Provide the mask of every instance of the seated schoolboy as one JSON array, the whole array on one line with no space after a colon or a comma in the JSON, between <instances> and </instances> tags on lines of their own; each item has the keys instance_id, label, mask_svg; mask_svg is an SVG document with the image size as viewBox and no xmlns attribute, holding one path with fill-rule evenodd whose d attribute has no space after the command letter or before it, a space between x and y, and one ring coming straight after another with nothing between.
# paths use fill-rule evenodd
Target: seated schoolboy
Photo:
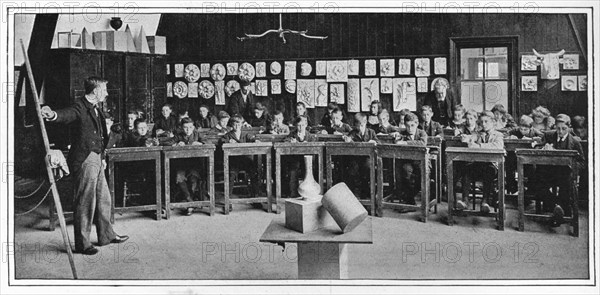
<instances>
[{"instance_id":1,"label":"seated schoolboy","mask_svg":"<svg viewBox=\"0 0 600 295\"><path fill-rule=\"evenodd\" d=\"M306 116L308 121L308 125L309 127L313 126L312 122L309 115L308 116L306 105L302 102L297 102L296 105L296 113L294 117L294 118L299 116L302 115ZM293 123L294 120L292 119L290 123ZM291 127L293 127L293 124L291 124Z\"/></svg>"},{"instance_id":2,"label":"seated schoolboy","mask_svg":"<svg viewBox=\"0 0 600 295\"><path fill-rule=\"evenodd\" d=\"M229 162L231 167L230 172L230 194L233 189L234 174L233 170L246 170L250 175L250 179L251 183L250 188L250 196L253 197L259 194L258 185L258 175L255 162L254 161L253 156L237 156L234 160ZM240 115L235 115L231 118L232 124L232 130L225 134L220 141L221 144L226 143L244 143L255 142L255 137L250 134L242 134L242 128L244 124L244 118Z\"/></svg>"},{"instance_id":3,"label":"seated schoolboy","mask_svg":"<svg viewBox=\"0 0 600 295\"><path fill-rule=\"evenodd\" d=\"M513 118L508 112L503 104L495 104L491 110L492 113L494 113L496 120L496 130L498 131L501 129L512 128L517 127L517 125Z\"/></svg>"},{"instance_id":4,"label":"seated schoolboy","mask_svg":"<svg viewBox=\"0 0 600 295\"><path fill-rule=\"evenodd\" d=\"M333 112L337 107L338 109L338 104L335 102L329 102L327 106L327 111L323 116L320 122L320 125L326 128L330 127L331 125L331 117Z\"/></svg>"},{"instance_id":5,"label":"seated schoolboy","mask_svg":"<svg viewBox=\"0 0 600 295\"><path fill-rule=\"evenodd\" d=\"M129 111L127 115L128 121L127 129L125 130L133 132L135 128L134 124L135 120L139 119L140 118L137 111L132 111Z\"/></svg>"},{"instance_id":6,"label":"seated schoolboy","mask_svg":"<svg viewBox=\"0 0 600 295\"><path fill-rule=\"evenodd\" d=\"M379 118L379 123L378 128L379 129L375 130L377 134L385 134L396 135L399 131L398 127L390 123L390 115L387 109L382 109L378 116Z\"/></svg>"},{"instance_id":7,"label":"seated schoolboy","mask_svg":"<svg viewBox=\"0 0 600 295\"><path fill-rule=\"evenodd\" d=\"M396 179L396 183L398 184L395 189L395 193L399 198L401 203L415 205L415 197L420 190L420 169L419 162L409 161L399 161L398 165L401 167L400 179ZM399 133L396 139L396 144L403 145L407 145L426 146L428 137L424 130L418 129L419 121L417 115L409 113L404 116L404 124L407 128Z\"/></svg>"},{"instance_id":8,"label":"seated schoolboy","mask_svg":"<svg viewBox=\"0 0 600 295\"><path fill-rule=\"evenodd\" d=\"M427 105L423 105L420 110L422 121L418 127L426 132L428 136L443 136L443 131L442 127L439 123L432 120L433 114L432 108Z\"/></svg>"},{"instance_id":9,"label":"seated schoolboy","mask_svg":"<svg viewBox=\"0 0 600 295\"><path fill-rule=\"evenodd\" d=\"M174 132L177 127L177 119L172 113L172 106L169 104L165 104L162 108L161 116L157 119L156 119L154 127L152 133L153 136L158 137L172 137Z\"/></svg>"},{"instance_id":10,"label":"seated schoolboy","mask_svg":"<svg viewBox=\"0 0 600 295\"><path fill-rule=\"evenodd\" d=\"M220 111L217 116L218 121L216 125L210 130L211 133L215 133L221 135L228 133L232 129L227 125L229 124L230 116L226 111Z\"/></svg>"},{"instance_id":11,"label":"seated schoolboy","mask_svg":"<svg viewBox=\"0 0 600 295\"><path fill-rule=\"evenodd\" d=\"M145 119L137 119L134 124L135 130L128 135L125 139L125 147L143 147L158 146L159 144L158 139L154 138L149 134L148 129L147 123Z\"/></svg>"},{"instance_id":12,"label":"seated schoolboy","mask_svg":"<svg viewBox=\"0 0 600 295\"><path fill-rule=\"evenodd\" d=\"M266 132L268 134L289 134L290 130L289 126L288 126L283 123L284 119L284 115L281 111L277 110L277 112L276 110L272 119L269 123L269 125Z\"/></svg>"},{"instance_id":13,"label":"seated schoolboy","mask_svg":"<svg viewBox=\"0 0 600 295\"><path fill-rule=\"evenodd\" d=\"M358 198L363 197L370 196L369 183L369 173L366 172L370 170L369 159L358 159L345 162L349 164L348 171L350 179L348 186L356 193ZM355 123L356 127L347 135L343 135L344 142L363 142L376 143L379 141L374 130L367 128L367 115L363 113L357 113L355 116Z\"/></svg>"},{"instance_id":14,"label":"seated schoolboy","mask_svg":"<svg viewBox=\"0 0 600 295\"><path fill-rule=\"evenodd\" d=\"M478 118L478 114L475 110L471 109L466 112L464 116L464 123L458 128L456 133L454 134L459 135L464 134L469 135L477 133L479 129L478 123L477 122Z\"/></svg>"},{"instance_id":15,"label":"seated schoolboy","mask_svg":"<svg viewBox=\"0 0 600 295\"><path fill-rule=\"evenodd\" d=\"M404 122L404 118L407 114L412 113L409 109L402 109L399 113L398 128L401 129L405 129Z\"/></svg>"},{"instance_id":16,"label":"seated schoolboy","mask_svg":"<svg viewBox=\"0 0 600 295\"><path fill-rule=\"evenodd\" d=\"M529 182L538 199L544 200L544 209L547 211L552 210L553 214L552 226L558 226L564 222L563 218L565 214L571 215L570 199L568 194L570 181L570 172L567 167L553 166L537 165L534 175ZM577 151L577 166L573 169L580 169L584 163L584 156L581 144L579 140L570 134L570 116L563 114L558 114L555 123L556 130L544 132L544 135L536 146L546 149L572 150ZM557 198L548 190L558 185L558 196Z\"/></svg>"},{"instance_id":17,"label":"seated schoolboy","mask_svg":"<svg viewBox=\"0 0 600 295\"><path fill-rule=\"evenodd\" d=\"M299 177L305 169L304 165L303 156L297 155L285 156L282 160L282 165L287 168L283 170L287 171L286 175L289 180L289 192L290 197L298 197L298 183ZM289 134L284 141L294 143L305 142L312 142L317 141L316 135L309 133L307 129L308 125L308 121L306 116L301 115L301 116L295 118L294 121L295 130Z\"/></svg>"},{"instance_id":18,"label":"seated schoolboy","mask_svg":"<svg viewBox=\"0 0 600 295\"><path fill-rule=\"evenodd\" d=\"M457 201L457 209L462 210L468 208L468 197L470 190L472 180L478 178L483 178L483 199L479 210L485 213L491 212L489 203L494 200L494 180L497 174L498 167L496 163L485 163L471 162L463 166L463 175L466 185L463 186L462 200ZM504 149L503 139L503 135L494 129L496 123L494 114L489 111L485 111L479 114L479 122L481 130L471 135L461 134L461 141L467 144L469 148Z\"/></svg>"},{"instance_id":19,"label":"seated schoolboy","mask_svg":"<svg viewBox=\"0 0 600 295\"><path fill-rule=\"evenodd\" d=\"M108 112L105 116L105 120L109 137L108 141L106 145L106 149L114 148L123 147L124 143L125 136L128 135L128 132L124 131L120 123L114 123L114 117Z\"/></svg>"},{"instance_id":20,"label":"seated schoolboy","mask_svg":"<svg viewBox=\"0 0 600 295\"><path fill-rule=\"evenodd\" d=\"M574 116L572 122L572 130L574 135L578 137L582 140L587 140L588 138L588 133L587 129L586 118L583 116Z\"/></svg>"},{"instance_id":21,"label":"seated schoolboy","mask_svg":"<svg viewBox=\"0 0 600 295\"><path fill-rule=\"evenodd\" d=\"M460 105L456 105L454 112L453 120L451 120L446 128L453 129L458 129L464 124L465 120L464 116L466 111L463 105L459 104Z\"/></svg>"},{"instance_id":22,"label":"seated schoolboy","mask_svg":"<svg viewBox=\"0 0 600 295\"><path fill-rule=\"evenodd\" d=\"M533 119L527 115L522 115L519 121L519 126L509 130L505 137L513 139L526 139L541 138L543 135L543 133L536 129L532 127L533 123Z\"/></svg>"},{"instance_id":23,"label":"seated schoolboy","mask_svg":"<svg viewBox=\"0 0 600 295\"><path fill-rule=\"evenodd\" d=\"M270 116L267 111L265 105L264 107L262 103L258 102L257 102L254 107L254 114L251 118L250 122L247 122L253 127L261 127L265 129L268 127L268 123L271 121Z\"/></svg>"},{"instance_id":24,"label":"seated schoolboy","mask_svg":"<svg viewBox=\"0 0 600 295\"><path fill-rule=\"evenodd\" d=\"M543 132L552 130L554 128L555 120L551 115L550 111L545 107L539 106L535 108L531 111L531 117L533 118L534 122L532 126L536 129Z\"/></svg>"},{"instance_id":25,"label":"seated schoolboy","mask_svg":"<svg viewBox=\"0 0 600 295\"><path fill-rule=\"evenodd\" d=\"M342 110L338 108L337 108L332 111L331 122L330 126L327 128L321 131L322 134L326 134L345 135L351 132L352 128L347 124L342 122L343 114L342 115Z\"/></svg>"},{"instance_id":26,"label":"seated schoolboy","mask_svg":"<svg viewBox=\"0 0 600 295\"><path fill-rule=\"evenodd\" d=\"M204 129L216 127L217 123L217 118L213 115L210 112L208 106L202 104L199 108L199 118L195 123L196 128L206 128Z\"/></svg>"}]
</instances>

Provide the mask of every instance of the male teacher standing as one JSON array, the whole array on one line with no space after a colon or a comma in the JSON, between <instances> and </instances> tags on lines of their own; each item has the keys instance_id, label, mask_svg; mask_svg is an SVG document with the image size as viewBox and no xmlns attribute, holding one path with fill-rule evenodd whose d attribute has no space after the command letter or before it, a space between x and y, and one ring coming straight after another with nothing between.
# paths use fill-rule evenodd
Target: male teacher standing
<instances>
[{"instance_id":1,"label":"male teacher standing","mask_svg":"<svg viewBox=\"0 0 600 295\"><path fill-rule=\"evenodd\" d=\"M93 222L96 226L98 245L103 246L112 243L123 243L130 237L117 235L114 231L110 222L111 206L111 199L104 172L106 164L103 159L104 151L108 138L105 121L102 111L98 109L98 103L105 101L107 94L107 81L98 77L89 77L84 81L85 97L76 98L74 104L62 110L53 111L47 105L42 108L42 116L48 121L66 124L73 123L75 127L68 158L68 162L74 177L74 216L75 252L87 255L95 255L99 250L92 245L89 238Z\"/></svg>"}]
</instances>

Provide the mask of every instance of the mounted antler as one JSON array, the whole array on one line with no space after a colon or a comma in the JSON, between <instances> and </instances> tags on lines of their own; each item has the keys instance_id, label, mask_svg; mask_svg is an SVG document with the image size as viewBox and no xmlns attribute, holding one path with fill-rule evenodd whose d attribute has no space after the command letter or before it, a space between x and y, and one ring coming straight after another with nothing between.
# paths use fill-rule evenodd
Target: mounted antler
<instances>
[{"instance_id":1,"label":"mounted antler","mask_svg":"<svg viewBox=\"0 0 600 295\"><path fill-rule=\"evenodd\" d=\"M323 40L329 37L327 36L315 36L307 35L307 30L302 31L298 31L289 29L283 29L282 24L282 16L283 15L279 14L279 29L271 29L266 31L261 34L249 34L245 33L245 37L237 37L238 40L243 41L250 39L255 39L263 37L271 33L278 33L284 44L286 43L285 34L295 34L311 39L318 39Z\"/></svg>"}]
</instances>

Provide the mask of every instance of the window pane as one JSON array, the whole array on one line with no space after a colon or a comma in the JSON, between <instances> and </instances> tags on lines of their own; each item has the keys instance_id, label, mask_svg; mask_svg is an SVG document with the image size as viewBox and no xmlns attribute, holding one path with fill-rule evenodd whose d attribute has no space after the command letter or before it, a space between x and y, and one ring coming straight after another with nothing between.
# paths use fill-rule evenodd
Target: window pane
<instances>
[{"instance_id":1,"label":"window pane","mask_svg":"<svg viewBox=\"0 0 600 295\"><path fill-rule=\"evenodd\" d=\"M485 88L485 108L489 110L496 104L503 104L508 111L508 81L486 81Z\"/></svg>"},{"instance_id":2,"label":"window pane","mask_svg":"<svg viewBox=\"0 0 600 295\"><path fill-rule=\"evenodd\" d=\"M507 47L496 47L494 48L485 48L486 75L486 79L507 79L508 77Z\"/></svg>"},{"instance_id":3,"label":"window pane","mask_svg":"<svg viewBox=\"0 0 600 295\"><path fill-rule=\"evenodd\" d=\"M481 79L483 76L483 48L464 48L460 50L460 59L461 79L466 80L470 80Z\"/></svg>"},{"instance_id":4,"label":"window pane","mask_svg":"<svg viewBox=\"0 0 600 295\"><path fill-rule=\"evenodd\" d=\"M469 81L467 82L461 82L461 103L467 110L472 109L479 112L483 111L483 99L482 94L483 82L477 82Z\"/></svg>"}]
</instances>

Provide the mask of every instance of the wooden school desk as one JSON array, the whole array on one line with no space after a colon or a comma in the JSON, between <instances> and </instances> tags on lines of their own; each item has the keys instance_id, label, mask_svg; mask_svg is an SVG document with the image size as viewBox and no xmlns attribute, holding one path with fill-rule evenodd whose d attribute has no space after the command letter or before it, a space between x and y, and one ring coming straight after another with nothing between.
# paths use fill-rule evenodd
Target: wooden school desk
<instances>
[{"instance_id":1,"label":"wooden school desk","mask_svg":"<svg viewBox=\"0 0 600 295\"><path fill-rule=\"evenodd\" d=\"M170 218L171 209L176 208L185 208L197 206L205 206L209 207L209 212L210 216L214 216L215 206L214 170L214 153L216 149L215 145L211 144L204 144L199 146L195 146L191 145L183 146L163 147L164 186L165 190L165 199L166 219ZM204 158L208 159L206 168L208 177L207 181L209 197L209 201L178 202L176 203L171 203L170 198L170 186L171 182L170 169L170 159L181 159L183 158Z\"/></svg>"},{"instance_id":2,"label":"wooden school desk","mask_svg":"<svg viewBox=\"0 0 600 295\"><path fill-rule=\"evenodd\" d=\"M224 143L222 146L224 158L223 157L224 167L224 196L225 200L224 209L224 214L229 214L230 203L240 204L241 203L245 204L262 202L266 201L268 206L268 212L272 212L272 206L271 163L272 143L256 142L258 143ZM235 156L253 156L256 155L261 156L266 155L266 197L244 198L230 199L229 168L230 157Z\"/></svg>"},{"instance_id":3,"label":"wooden school desk","mask_svg":"<svg viewBox=\"0 0 600 295\"><path fill-rule=\"evenodd\" d=\"M437 200L429 201L430 197L429 188L429 174L430 174L428 162L428 148L424 146L398 145L396 144L378 144L376 148L378 173L377 180L377 198L376 215L382 218L382 209L387 207L398 208L420 208L422 212L422 221L426 223L428 216L429 208L437 204ZM390 158L396 160L420 161L421 187L421 205L416 205L402 204L389 202L384 198L383 185L383 158Z\"/></svg>"},{"instance_id":4,"label":"wooden school desk","mask_svg":"<svg viewBox=\"0 0 600 295\"><path fill-rule=\"evenodd\" d=\"M375 176L375 164L376 158L375 143L353 142L325 142L327 176L327 190L333 186L332 168L333 166L332 156L367 156L369 161L370 179L369 183L370 189L370 200L361 199L359 195L357 197L362 204L370 207L370 214L374 217L376 208L375 195L376 195L375 186L376 179Z\"/></svg>"},{"instance_id":5,"label":"wooden school desk","mask_svg":"<svg viewBox=\"0 0 600 295\"><path fill-rule=\"evenodd\" d=\"M276 190L276 213L280 213L279 202L282 192L282 187L281 182L282 178L281 157L288 155L317 155L318 165L318 176L317 181L323 190L323 172L324 150L325 142L299 142L295 143L283 142L281 143L274 143L273 145L275 152L275 164L276 170L275 174Z\"/></svg>"},{"instance_id":6,"label":"wooden school desk","mask_svg":"<svg viewBox=\"0 0 600 295\"><path fill-rule=\"evenodd\" d=\"M371 217L367 217L363 222L350 232L343 233L339 227L335 226L322 228L312 232L302 233L286 228L284 218L277 218L272 220L270 224L259 239L260 242L266 242L275 243L279 245L286 243L297 243L298 279L348 279L348 244L373 244L372 224Z\"/></svg>"},{"instance_id":7,"label":"wooden school desk","mask_svg":"<svg viewBox=\"0 0 600 295\"><path fill-rule=\"evenodd\" d=\"M577 163L576 159L578 155L577 151L569 150L549 150L527 149L516 149L517 158L518 184L518 197L519 217L518 221L519 227L519 231L524 231L524 222L525 216L546 220L550 219L551 215L525 214L524 196L525 198L524 183L524 165L541 165L566 166L570 168L569 192L572 211L572 217L565 217L565 220L570 221L574 236L579 237L579 226L578 219L579 215L578 208L577 178L578 174Z\"/></svg>"},{"instance_id":8,"label":"wooden school desk","mask_svg":"<svg viewBox=\"0 0 600 295\"><path fill-rule=\"evenodd\" d=\"M114 213L146 211L152 210L156 210L156 219L161 221L161 214L162 204L161 200L162 188L162 182L161 153L162 147L158 146L153 147L141 147L119 148L114 148L106 150L108 161L109 177L108 182L112 200L111 220L114 224ZM156 203L151 205L147 205L124 207L115 208L115 178L114 168L116 162L123 163L137 161L144 161L147 160L152 160L155 164L155 183Z\"/></svg>"},{"instance_id":9,"label":"wooden school desk","mask_svg":"<svg viewBox=\"0 0 600 295\"><path fill-rule=\"evenodd\" d=\"M453 215L456 214L497 217L498 227L499 230L504 230L505 209L504 202L505 197L504 186L504 161L505 151L501 149L465 148L467 147L451 147L446 149L445 153L446 159L446 165L448 184L448 225L454 225ZM454 161L476 162L489 163L498 163L498 169L497 183L498 187L498 213L483 213L478 211L465 209L460 211L455 209L454 180ZM469 196L462 196L464 198Z\"/></svg>"}]
</instances>

